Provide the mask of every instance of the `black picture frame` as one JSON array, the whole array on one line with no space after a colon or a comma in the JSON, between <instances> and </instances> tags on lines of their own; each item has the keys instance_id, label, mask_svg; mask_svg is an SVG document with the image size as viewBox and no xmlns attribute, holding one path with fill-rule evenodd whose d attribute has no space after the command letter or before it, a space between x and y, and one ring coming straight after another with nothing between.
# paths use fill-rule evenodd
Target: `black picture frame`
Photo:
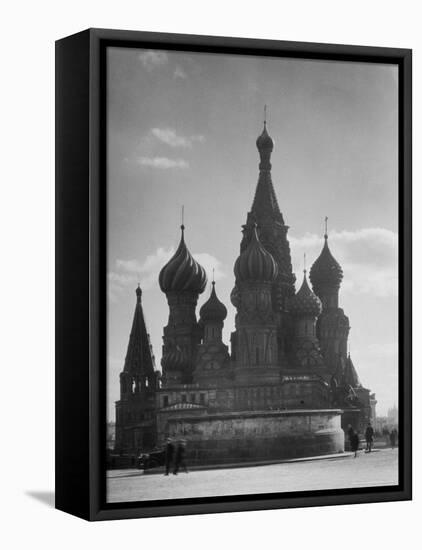
<instances>
[{"instance_id":1,"label":"black picture frame","mask_svg":"<svg viewBox=\"0 0 422 550\"><path fill-rule=\"evenodd\" d=\"M411 298L411 205L412 151L412 53L410 49L324 44L97 29L89 29L56 42L56 508L88 520L101 520L329 505L406 500L412 499ZM105 457L106 421L105 415L106 269L106 120L105 51L110 46L267 56L397 64L399 74L399 380L399 430L401 437L399 452L399 486L226 497L216 497L115 504L107 504L105 498Z\"/></svg>"}]
</instances>

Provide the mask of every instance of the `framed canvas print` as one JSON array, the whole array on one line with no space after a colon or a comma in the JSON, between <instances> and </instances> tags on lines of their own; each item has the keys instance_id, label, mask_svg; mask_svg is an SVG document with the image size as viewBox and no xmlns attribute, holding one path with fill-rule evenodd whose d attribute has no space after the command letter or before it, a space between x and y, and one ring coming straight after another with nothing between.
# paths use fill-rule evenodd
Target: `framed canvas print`
<instances>
[{"instance_id":1,"label":"framed canvas print","mask_svg":"<svg viewBox=\"0 0 422 550\"><path fill-rule=\"evenodd\" d=\"M90 520L94 520L411 499L411 50L91 29L56 42L57 319L56 348L56 507Z\"/></svg>"}]
</instances>

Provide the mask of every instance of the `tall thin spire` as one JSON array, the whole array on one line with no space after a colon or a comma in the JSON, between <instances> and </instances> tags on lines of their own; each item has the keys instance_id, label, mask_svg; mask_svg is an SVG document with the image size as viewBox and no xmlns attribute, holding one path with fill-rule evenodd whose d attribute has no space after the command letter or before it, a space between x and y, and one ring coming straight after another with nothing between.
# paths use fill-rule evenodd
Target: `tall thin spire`
<instances>
[{"instance_id":1,"label":"tall thin spire","mask_svg":"<svg viewBox=\"0 0 422 550\"><path fill-rule=\"evenodd\" d=\"M145 322L141 300L142 292L139 283L136 292L136 304L131 331L124 366L124 371L136 374L153 374L154 370L154 361Z\"/></svg>"},{"instance_id":2,"label":"tall thin spire","mask_svg":"<svg viewBox=\"0 0 422 550\"><path fill-rule=\"evenodd\" d=\"M324 237L326 241L328 238L328 218L329 217L325 216L325 232Z\"/></svg>"}]
</instances>

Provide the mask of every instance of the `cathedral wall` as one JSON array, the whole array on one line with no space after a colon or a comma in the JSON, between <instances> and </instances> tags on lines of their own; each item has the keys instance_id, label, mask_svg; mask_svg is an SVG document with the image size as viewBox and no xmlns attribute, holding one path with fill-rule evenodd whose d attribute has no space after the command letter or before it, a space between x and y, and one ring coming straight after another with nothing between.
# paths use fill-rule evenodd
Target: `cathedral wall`
<instances>
[{"instance_id":1,"label":"cathedral wall","mask_svg":"<svg viewBox=\"0 0 422 550\"><path fill-rule=\"evenodd\" d=\"M211 463L226 463L253 460L273 460L344 452L344 433L341 427L341 410L304 410L302 411L254 412L231 413L186 417L177 416L167 419L169 436L178 439L185 439L187 443L187 458L190 464Z\"/></svg>"}]
</instances>

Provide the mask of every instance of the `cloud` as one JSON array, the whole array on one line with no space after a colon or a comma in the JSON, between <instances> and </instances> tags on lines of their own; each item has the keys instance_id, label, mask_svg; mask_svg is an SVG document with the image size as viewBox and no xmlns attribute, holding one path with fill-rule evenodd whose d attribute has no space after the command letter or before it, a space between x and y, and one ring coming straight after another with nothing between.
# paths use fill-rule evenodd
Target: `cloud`
<instances>
[{"instance_id":1,"label":"cloud","mask_svg":"<svg viewBox=\"0 0 422 550\"><path fill-rule=\"evenodd\" d=\"M203 135L193 135L188 137L178 134L174 129L168 128L152 128L151 131L152 135L158 140L170 146L175 148L179 147L186 148L191 148L194 142L202 143L205 139Z\"/></svg>"},{"instance_id":2,"label":"cloud","mask_svg":"<svg viewBox=\"0 0 422 550\"><path fill-rule=\"evenodd\" d=\"M141 62L145 69L150 72L155 68L166 65L168 62L168 58L167 54L163 51L157 50L148 50L139 54L138 58Z\"/></svg>"},{"instance_id":3,"label":"cloud","mask_svg":"<svg viewBox=\"0 0 422 550\"><path fill-rule=\"evenodd\" d=\"M174 78L186 79L187 78L187 74L186 73L180 65L176 65L175 69L173 74Z\"/></svg>"},{"instance_id":4,"label":"cloud","mask_svg":"<svg viewBox=\"0 0 422 550\"><path fill-rule=\"evenodd\" d=\"M207 274L209 281L212 280L213 270L214 268L214 277L216 281L223 279L225 275L224 271L223 271L221 262L215 257L210 254L206 253L196 253L192 255L198 263L204 268Z\"/></svg>"},{"instance_id":5,"label":"cloud","mask_svg":"<svg viewBox=\"0 0 422 550\"><path fill-rule=\"evenodd\" d=\"M174 159L169 158L165 157L160 157L139 157L137 160L138 163L144 166L160 169L170 169L174 168L179 169L185 169L189 167L189 163L185 160L180 158Z\"/></svg>"},{"instance_id":6,"label":"cloud","mask_svg":"<svg viewBox=\"0 0 422 550\"><path fill-rule=\"evenodd\" d=\"M341 291L353 294L371 294L379 297L396 296L398 292L398 236L395 232L382 228L365 228L353 232L349 231L331 232L329 236L329 244L331 252L343 268L344 278ZM319 255L324 241L320 236L312 234L306 234L301 238L290 237L293 265L296 273L300 273L303 265L303 252L307 255L309 268Z\"/></svg>"},{"instance_id":7,"label":"cloud","mask_svg":"<svg viewBox=\"0 0 422 550\"><path fill-rule=\"evenodd\" d=\"M121 259L117 259L115 263L115 270L108 273L108 285L109 297L112 301L116 302L122 291L126 292L129 287L135 288L138 282L143 290L147 290L152 288L158 284L158 277L161 269L175 253L175 247L159 247L154 253L149 255L142 261L134 259L125 260ZM214 256L205 252L192 254L195 259L203 266L207 273L209 280L212 276L212 270L215 269L215 280L219 280L225 277L221 262Z\"/></svg>"}]
</instances>

